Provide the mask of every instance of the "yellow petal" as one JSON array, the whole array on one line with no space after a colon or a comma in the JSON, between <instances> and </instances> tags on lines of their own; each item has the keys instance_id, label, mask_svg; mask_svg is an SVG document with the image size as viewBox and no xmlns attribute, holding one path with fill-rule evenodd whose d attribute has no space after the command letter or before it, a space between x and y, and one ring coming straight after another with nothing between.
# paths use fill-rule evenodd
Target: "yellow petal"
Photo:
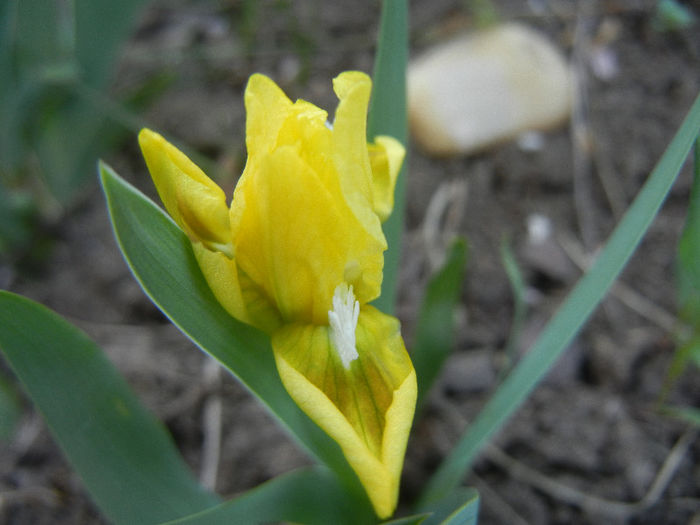
<instances>
[{"instance_id":1,"label":"yellow petal","mask_svg":"<svg viewBox=\"0 0 700 525\"><path fill-rule=\"evenodd\" d=\"M367 112L371 90L371 79L364 73L351 71L342 73L333 80L334 89L340 100L333 124L333 157L343 193L353 212L368 233L380 241L385 242L381 227L373 207L372 173L367 150L366 129Z\"/></svg>"},{"instance_id":2,"label":"yellow petal","mask_svg":"<svg viewBox=\"0 0 700 525\"><path fill-rule=\"evenodd\" d=\"M255 74L250 77L245 91L244 98L246 110L246 145L249 158L267 154L277 145L277 136L283 123L287 118L293 104L280 88L269 78L260 74Z\"/></svg>"},{"instance_id":3,"label":"yellow petal","mask_svg":"<svg viewBox=\"0 0 700 525\"><path fill-rule=\"evenodd\" d=\"M280 324L279 313L266 295L250 279L246 274L239 269L235 259L229 258L222 253L206 249L199 243L193 243L193 248L196 259L208 284L218 301L230 315L241 321L252 325L268 333L276 329Z\"/></svg>"},{"instance_id":4,"label":"yellow petal","mask_svg":"<svg viewBox=\"0 0 700 525\"><path fill-rule=\"evenodd\" d=\"M214 182L184 154L158 134L148 129L143 129L139 134L139 142L150 173L167 211L193 242L201 242L207 249L220 251L231 257L233 253L229 220L229 214L224 193L218 185Z\"/></svg>"},{"instance_id":5,"label":"yellow petal","mask_svg":"<svg viewBox=\"0 0 700 525\"><path fill-rule=\"evenodd\" d=\"M374 211L383 223L390 216L394 205L394 192L397 178L405 156L405 149L399 141L390 136L376 136L374 144L368 144L369 157L372 171L372 182Z\"/></svg>"},{"instance_id":6,"label":"yellow petal","mask_svg":"<svg viewBox=\"0 0 700 525\"><path fill-rule=\"evenodd\" d=\"M288 145L276 149L257 162L254 169L249 163L235 191L230 215L238 265L278 308L283 321L326 324L332 296L338 283L345 281L354 286L356 296L363 304L379 295L382 276L384 243L368 235L346 203L336 178L323 176L302 160L296 146Z\"/></svg>"},{"instance_id":7,"label":"yellow petal","mask_svg":"<svg viewBox=\"0 0 700 525\"><path fill-rule=\"evenodd\" d=\"M416 377L399 331L399 321L382 313L370 306L364 306L361 311L356 332L358 357L345 369L331 341L328 327L302 324L285 325L272 335L272 344L279 373L287 391L304 412L338 443L349 463L360 479L379 517L385 518L391 515L395 508L406 445L414 413L416 397Z\"/></svg>"}]
</instances>

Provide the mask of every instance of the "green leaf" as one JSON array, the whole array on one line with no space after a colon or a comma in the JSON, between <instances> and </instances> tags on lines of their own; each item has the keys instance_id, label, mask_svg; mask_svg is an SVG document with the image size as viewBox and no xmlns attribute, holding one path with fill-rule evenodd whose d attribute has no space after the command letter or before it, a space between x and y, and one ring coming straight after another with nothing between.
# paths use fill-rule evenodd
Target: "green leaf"
<instances>
[{"instance_id":1,"label":"green leaf","mask_svg":"<svg viewBox=\"0 0 700 525\"><path fill-rule=\"evenodd\" d=\"M465 271L466 259L466 243L462 238L453 243L447 260L444 265L431 279L426 289L418 320L411 356L416 372L418 384L418 404L424 399L442 367L445 360L454 348L455 334L454 311L459 299Z\"/></svg>"},{"instance_id":2,"label":"green leaf","mask_svg":"<svg viewBox=\"0 0 700 525\"><path fill-rule=\"evenodd\" d=\"M696 427L700 427L700 408L692 407L666 406L662 408L662 412L673 417L686 421Z\"/></svg>"},{"instance_id":3,"label":"green leaf","mask_svg":"<svg viewBox=\"0 0 700 525\"><path fill-rule=\"evenodd\" d=\"M10 439L14 433L17 424L21 415L21 408L20 399L12 384L7 379L4 375L0 375L0 441Z\"/></svg>"},{"instance_id":4,"label":"green leaf","mask_svg":"<svg viewBox=\"0 0 700 525\"><path fill-rule=\"evenodd\" d=\"M394 137L407 147L406 68L408 53L408 12L406 0L385 0L380 3L382 7L375 66L373 74L373 88L369 111L367 135L370 142L378 135L388 135ZM394 211L383 226L389 249L385 252L384 273L381 296L374 302L375 306L386 313L393 314L397 293L397 283L405 205L405 173L408 160L408 154L396 183Z\"/></svg>"},{"instance_id":5,"label":"green leaf","mask_svg":"<svg viewBox=\"0 0 700 525\"><path fill-rule=\"evenodd\" d=\"M700 129L700 95L695 101L682 125L631 206L614 231L592 267L580 280L555 315L549 322L528 353L508 376L443 462L428 484L420 500L421 507L442 498L458 485L480 449L503 425L514 411L519 407L569 344L602 299L629 259L657 213L685 160Z\"/></svg>"},{"instance_id":6,"label":"green leaf","mask_svg":"<svg viewBox=\"0 0 700 525\"><path fill-rule=\"evenodd\" d=\"M345 496L344 488L338 482L337 478L327 469L315 467L295 471L278 477L247 492L232 500L200 513L170 522L167 525L228 525L238 523L256 523L287 522L302 523L306 525L324 525L328 524L349 525L372 523L374 518L371 512L359 513L353 502Z\"/></svg>"},{"instance_id":7,"label":"green leaf","mask_svg":"<svg viewBox=\"0 0 700 525\"><path fill-rule=\"evenodd\" d=\"M111 0L73 0L75 4L75 55L81 69L83 80L96 87L104 87L113 73L114 65L122 48L130 34L140 11L150 0L122 0L118 2Z\"/></svg>"},{"instance_id":8,"label":"green leaf","mask_svg":"<svg viewBox=\"0 0 700 525\"><path fill-rule=\"evenodd\" d=\"M515 362L517 350L517 343L522 331L526 307L525 298L525 285L523 277L517 262L507 239L503 238L501 244L501 260L510 283L514 302L514 309L513 320L505 351L506 362L500 375L504 375L508 372Z\"/></svg>"},{"instance_id":9,"label":"green leaf","mask_svg":"<svg viewBox=\"0 0 700 525\"><path fill-rule=\"evenodd\" d=\"M342 454L338 445L307 417L288 395L278 376L268 337L255 329L234 319L221 307L208 286L200 270L187 237L161 209L136 189L123 180L107 165L100 163L101 178L117 240L131 270L148 296L178 328L198 346L221 363L258 397L308 451L332 469L347 483L348 497L358 498L358 508L370 503Z\"/></svg>"},{"instance_id":10,"label":"green leaf","mask_svg":"<svg viewBox=\"0 0 700 525\"><path fill-rule=\"evenodd\" d=\"M476 525L478 520L479 500L478 492L474 489L470 488L457 488L448 496L432 506L428 510L432 511L431 516L424 521L422 525Z\"/></svg>"},{"instance_id":11,"label":"green leaf","mask_svg":"<svg viewBox=\"0 0 700 525\"><path fill-rule=\"evenodd\" d=\"M652 19L652 27L657 31L680 31L690 26L695 22L696 18L691 10L676 0L658 0L655 12Z\"/></svg>"},{"instance_id":12,"label":"green leaf","mask_svg":"<svg viewBox=\"0 0 700 525\"><path fill-rule=\"evenodd\" d=\"M419 525L423 523L430 515L430 513L421 513L392 520L383 522L381 525Z\"/></svg>"},{"instance_id":13,"label":"green leaf","mask_svg":"<svg viewBox=\"0 0 700 525\"><path fill-rule=\"evenodd\" d=\"M142 406L124 381L94 343L79 330L42 305L6 291L0 291L0 347L32 400L43 414L56 440L84 482L87 489L104 514L113 522L127 524L152 524L202 510L216 503L217 499L199 486L180 457L170 437L164 429Z\"/></svg>"},{"instance_id":14,"label":"green leaf","mask_svg":"<svg viewBox=\"0 0 700 525\"><path fill-rule=\"evenodd\" d=\"M678 290L680 301L680 309L689 322L700 321L700 137L695 143L694 174L686 221L679 243L678 252L678 261L679 283Z\"/></svg>"},{"instance_id":15,"label":"green leaf","mask_svg":"<svg viewBox=\"0 0 700 525\"><path fill-rule=\"evenodd\" d=\"M700 137L696 139L694 161L694 175L685 225L679 241L676 272L677 278L676 288L679 306L679 319L682 323L676 335L676 340L677 347L672 361L666 374L659 398L661 402L665 400L677 380L687 368L689 362L694 362L700 367Z\"/></svg>"}]
</instances>

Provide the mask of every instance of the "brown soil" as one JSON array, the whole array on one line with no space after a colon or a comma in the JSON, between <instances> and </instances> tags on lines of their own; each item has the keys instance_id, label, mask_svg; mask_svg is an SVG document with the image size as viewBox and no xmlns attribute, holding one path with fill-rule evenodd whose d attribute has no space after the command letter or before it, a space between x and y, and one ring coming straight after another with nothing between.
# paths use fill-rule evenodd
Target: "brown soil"
<instances>
[{"instance_id":1,"label":"brown soil","mask_svg":"<svg viewBox=\"0 0 700 525\"><path fill-rule=\"evenodd\" d=\"M519 349L524 352L579 277L579 266L600 247L668 144L700 88L700 37L696 26L677 33L656 33L651 24L653 2L597 1L578 13L570 2L512 2L494 2L505 19L518 19L543 31L571 57L578 57L577 67L588 102L575 125L545 133L543 148L526 152L513 142L471 158L431 159L414 149L411 155L399 309L409 343L423 286L453 233L465 234L471 250L458 318L458 346L414 430L406 461L402 511L496 387L513 313L513 299L498 252L502 236L509 236L527 282L529 305ZM481 491L481 523L544 524L585 523L676 524L700 521L700 445L685 425L654 410L674 348L672 325L675 314L674 260L689 196L690 172L688 165L614 291L537 390L481 456L465 483ZM329 80L343 69L371 71L378 16L378 2L261 2L256 19L243 20L241 2L156 3L145 12L121 62L114 88L117 92L161 70L176 73L176 80L145 115L146 123L213 159L222 185L231 189L244 161L242 93L248 76L257 70L271 75L292 98L303 97L329 109L335 106ZM82 206L63 220L51 255L40 272L10 272L3 286L42 302L78 324L97 340L148 406L167 425L193 471L200 472L211 404L223 401L222 449L216 480L216 490L229 497L309 461L250 395L224 372L213 372L206 358L152 306L128 272L113 239L102 195L94 185ZM28 403L14 439L0 445L0 522L10 524L83 524L104 522L58 450L40 418ZM412 2L412 52L474 24L461 1ZM148 193L154 193L134 141L107 159L118 171ZM670 401L685 405L700 405L700 384L698 370L689 370L672 389ZM450 194L465 196L448 203L438 228L426 226L425 217L439 187L453 183ZM536 213L548 217L554 234L544 248L534 249L527 235L528 218ZM602 48L616 58L617 72L607 80L595 75L589 58ZM682 458L660 493L649 492L662 466L673 453ZM586 141L573 143L571 128L583 130ZM543 13L535 14L528 6L542 6Z\"/></svg>"}]
</instances>

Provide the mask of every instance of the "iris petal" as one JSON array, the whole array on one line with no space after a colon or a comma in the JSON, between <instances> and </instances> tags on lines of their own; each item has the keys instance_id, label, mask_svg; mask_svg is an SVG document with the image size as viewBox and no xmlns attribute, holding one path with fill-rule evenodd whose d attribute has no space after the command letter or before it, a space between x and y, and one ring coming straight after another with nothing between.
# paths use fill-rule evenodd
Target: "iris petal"
<instances>
[{"instance_id":1,"label":"iris petal","mask_svg":"<svg viewBox=\"0 0 700 525\"><path fill-rule=\"evenodd\" d=\"M162 201L171 216L193 242L200 242L209 250L218 250L232 258L233 252L228 213L225 196L221 188L208 177L189 158L158 134L144 128L139 135L139 142L148 167Z\"/></svg>"},{"instance_id":2,"label":"iris petal","mask_svg":"<svg viewBox=\"0 0 700 525\"><path fill-rule=\"evenodd\" d=\"M361 304L379 295L382 275L384 244L369 236L347 205L338 185L326 187L314 169L304 162L293 145L278 148L260 161L255 172L240 181L235 192L232 213L232 227L239 267L276 303L284 322L327 323L327 314L335 287L349 275L357 297Z\"/></svg>"},{"instance_id":3,"label":"iris petal","mask_svg":"<svg viewBox=\"0 0 700 525\"><path fill-rule=\"evenodd\" d=\"M398 320L382 313L370 306L363 306L359 318L357 332L358 359L351 362L349 369L345 369L331 341L328 327L305 324L287 324L272 334L272 344L279 373L285 387L297 404L326 432L339 444L345 456L365 487L378 515L383 518L389 516L395 508L403 459L414 411L416 395L416 380L414 371L400 335Z\"/></svg>"},{"instance_id":4,"label":"iris petal","mask_svg":"<svg viewBox=\"0 0 700 525\"><path fill-rule=\"evenodd\" d=\"M334 79L334 89L340 101L335 116L333 127L333 157L337 174L345 199L367 233L379 241L386 243L381 226L373 207L372 174L367 150L366 129L366 119L372 82L366 74L358 72L344 72Z\"/></svg>"},{"instance_id":5,"label":"iris petal","mask_svg":"<svg viewBox=\"0 0 700 525\"><path fill-rule=\"evenodd\" d=\"M373 201L374 210L382 222L386 221L392 212L394 204L394 192L397 179L405 154L405 149L402 144L392 137L386 136L377 136L374 143L368 145L369 156L372 172L372 179Z\"/></svg>"}]
</instances>

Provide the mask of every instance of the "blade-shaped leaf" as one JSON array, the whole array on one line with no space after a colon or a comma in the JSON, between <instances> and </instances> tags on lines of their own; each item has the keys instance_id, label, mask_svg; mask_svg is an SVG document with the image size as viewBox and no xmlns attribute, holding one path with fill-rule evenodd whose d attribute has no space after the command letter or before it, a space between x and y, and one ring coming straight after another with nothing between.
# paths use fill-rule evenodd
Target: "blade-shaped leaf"
<instances>
[{"instance_id":1,"label":"blade-shaped leaf","mask_svg":"<svg viewBox=\"0 0 700 525\"><path fill-rule=\"evenodd\" d=\"M694 175L689 202L686 222L679 242L678 251L679 293L681 314L691 324L697 323L700 327L700 137L696 140L694 160Z\"/></svg>"},{"instance_id":2,"label":"blade-shaped leaf","mask_svg":"<svg viewBox=\"0 0 700 525\"><path fill-rule=\"evenodd\" d=\"M9 439L13 434L22 412L21 407L20 399L12 384L7 379L4 374L0 374L0 441Z\"/></svg>"},{"instance_id":3,"label":"blade-shaped leaf","mask_svg":"<svg viewBox=\"0 0 700 525\"><path fill-rule=\"evenodd\" d=\"M423 400L440 371L445 360L453 349L455 336L454 310L459 298L465 271L466 257L466 242L460 239L452 245L449 256L443 267L433 276L427 286L420 312L411 357L417 374L419 403Z\"/></svg>"},{"instance_id":4,"label":"blade-shaped leaf","mask_svg":"<svg viewBox=\"0 0 700 525\"><path fill-rule=\"evenodd\" d=\"M149 297L177 327L198 346L216 359L243 382L291 432L304 447L338 474L348 483L348 497L360 498L358 504L369 505L355 475L347 464L337 444L314 424L289 397L278 376L268 336L232 318L217 301L202 275L187 237L161 209L136 189L123 180L109 167L101 163L100 172L114 230L121 249L133 273Z\"/></svg>"},{"instance_id":5,"label":"blade-shaped leaf","mask_svg":"<svg viewBox=\"0 0 700 525\"><path fill-rule=\"evenodd\" d=\"M258 523L287 522L302 523L306 525L322 525L331 524L344 525L367 524L375 522L373 513L367 509L358 509L354 503L346 497L344 488L338 482L337 478L327 469L316 467L296 471L280 476L232 500L200 513L170 522L167 525L227 525L237 523Z\"/></svg>"},{"instance_id":6,"label":"blade-shaped leaf","mask_svg":"<svg viewBox=\"0 0 700 525\"><path fill-rule=\"evenodd\" d=\"M503 238L501 244L501 260L510 283L512 292L514 305L513 312L513 320L504 353L505 357L505 363L499 375L502 377L506 375L513 365L516 359L518 340L521 334L526 311L525 294L525 285L523 277L515 257L507 239Z\"/></svg>"},{"instance_id":7,"label":"blade-shaped leaf","mask_svg":"<svg viewBox=\"0 0 700 525\"><path fill-rule=\"evenodd\" d=\"M152 524L202 510L216 504L217 498L199 486L180 457L170 437L159 423L144 409L125 382L92 341L79 330L45 307L26 298L0 290L0 348L32 400L44 415L55 438L74 467L84 480L86 488L107 517L116 523L131 524Z\"/></svg>"},{"instance_id":8,"label":"blade-shaped leaf","mask_svg":"<svg viewBox=\"0 0 700 525\"><path fill-rule=\"evenodd\" d=\"M408 52L408 13L406 0L383 0L375 66L373 74L373 88L369 111L367 132L370 142L378 135L389 135L400 141L403 145L407 147L406 68ZM388 245L385 255L384 272L381 296L373 303L378 309L390 314L394 311L397 291L397 282L405 204L405 167L408 161L408 155L396 182L394 211L383 226Z\"/></svg>"},{"instance_id":9,"label":"blade-shaped leaf","mask_svg":"<svg viewBox=\"0 0 700 525\"><path fill-rule=\"evenodd\" d=\"M700 408L694 407L666 406L662 408L662 412L668 415L685 421L696 427L700 428Z\"/></svg>"},{"instance_id":10,"label":"blade-shaped leaf","mask_svg":"<svg viewBox=\"0 0 700 525\"><path fill-rule=\"evenodd\" d=\"M83 73L84 80L94 86L100 87L105 85L113 71L114 64L136 21L140 10L147 4L148 0L124 0L117 2L110 0L74 0L75 32L75 55Z\"/></svg>"},{"instance_id":11,"label":"blade-shaped leaf","mask_svg":"<svg viewBox=\"0 0 700 525\"><path fill-rule=\"evenodd\" d=\"M382 522L382 525L419 525L423 523L426 518L430 516L430 513L421 513L388 521Z\"/></svg>"},{"instance_id":12,"label":"blade-shaped leaf","mask_svg":"<svg viewBox=\"0 0 700 525\"><path fill-rule=\"evenodd\" d=\"M453 493L436 504L431 508L432 514L421 525L476 525L478 520L479 502L479 496L477 490L470 488L457 488Z\"/></svg>"},{"instance_id":13,"label":"blade-shaped leaf","mask_svg":"<svg viewBox=\"0 0 700 525\"><path fill-rule=\"evenodd\" d=\"M502 427L512 413L519 407L565 349L602 299L629 259L657 213L686 158L700 129L700 95L695 101L682 125L631 206L614 231L592 267L577 284L555 315L547 325L528 353L508 376L461 438L430 481L421 498L420 507L440 499L453 490L459 483L478 452L491 436Z\"/></svg>"}]
</instances>

